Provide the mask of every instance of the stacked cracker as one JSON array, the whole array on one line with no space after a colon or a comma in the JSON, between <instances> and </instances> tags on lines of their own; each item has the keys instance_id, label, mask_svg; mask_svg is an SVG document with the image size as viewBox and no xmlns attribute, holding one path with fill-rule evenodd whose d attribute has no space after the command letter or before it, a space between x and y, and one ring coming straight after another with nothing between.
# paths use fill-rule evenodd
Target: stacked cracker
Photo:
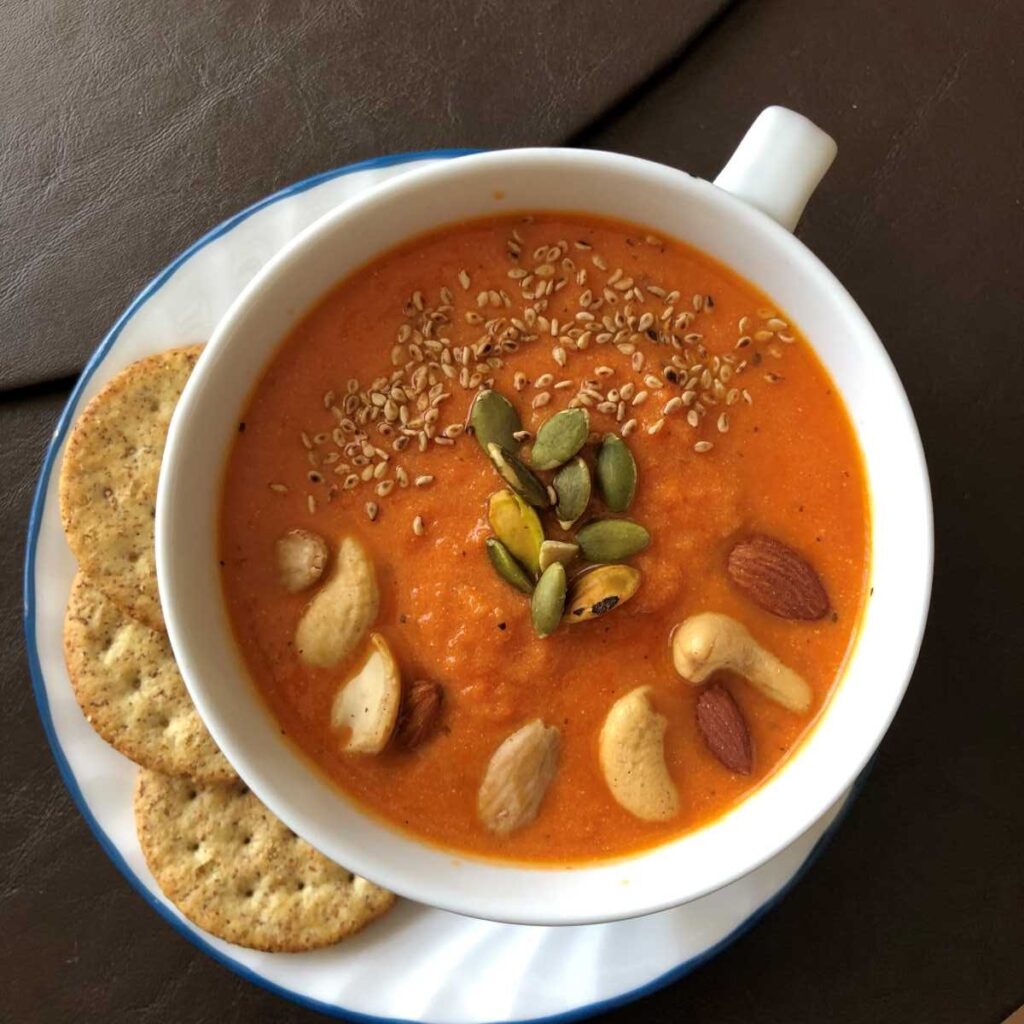
<instances>
[{"instance_id":1,"label":"stacked cracker","mask_svg":"<svg viewBox=\"0 0 1024 1024\"><path fill-rule=\"evenodd\" d=\"M330 945L354 933L386 912L395 901L392 894L334 864L292 833L248 791L212 739L191 702L164 631L155 571L154 522L157 482L169 421L202 346L166 351L131 364L110 381L79 416L67 446L59 485L63 528L80 567L68 601L64 635L65 657L77 700L91 725L107 742L140 766L135 795L136 828L148 866L168 899L199 927L227 941L260 950L296 952Z\"/></svg>"}]
</instances>

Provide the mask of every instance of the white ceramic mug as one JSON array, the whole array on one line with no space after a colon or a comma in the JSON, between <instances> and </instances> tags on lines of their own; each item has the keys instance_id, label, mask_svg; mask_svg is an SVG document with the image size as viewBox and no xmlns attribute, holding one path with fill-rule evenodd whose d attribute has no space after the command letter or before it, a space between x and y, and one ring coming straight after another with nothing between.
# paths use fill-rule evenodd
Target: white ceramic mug
<instances>
[{"instance_id":1,"label":"white ceramic mug","mask_svg":"<svg viewBox=\"0 0 1024 1024\"><path fill-rule=\"evenodd\" d=\"M932 574L932 514L926 467L915 422L892 363L865 317L833 275L790 232L835 154L835 142L800 115L776 106L761 114L714 185L652 162L609 153L559 149L508 150L461 157L398 178L334 210L306 230L265 266L227 312L195 369L171 424L160 482L156 524L159 585L170 638L188 688L211 733L247 784L287 825L333 859L409 898L465 914L512 922L550 924L598 922L644 914L693 899L746 874L794 840L833 804L860 772L884 735L907 685L924 631ZM870 591L856 648L818 724L782 768L740 805L705 827L649 851L608 862L552 868L489 861L431 846L368 815L318 771L281 734L239 658L222 598L216 544L219 495L225 459L246 400L268 361L293 324L341 278L400 242L447 223L503 212L543 209L586 212L635 222L698 247L762 288L809 339L842 392L866 461L872 519Z\"/></svg>"}]
</instances>

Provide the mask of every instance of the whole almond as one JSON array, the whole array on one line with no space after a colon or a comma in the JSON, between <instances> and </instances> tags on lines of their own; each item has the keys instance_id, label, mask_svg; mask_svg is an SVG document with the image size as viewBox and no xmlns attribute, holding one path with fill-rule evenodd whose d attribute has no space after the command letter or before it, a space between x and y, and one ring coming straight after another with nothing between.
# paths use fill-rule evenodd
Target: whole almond
<instances>
[{"instance_id":1,"label":"whole almond","mask_svg":"<svg viewBox=\"0 0 1024 1024\"><path fill-rule=\"evenodd\" d=\"M816 571L801 554L782 542L770 536L761 534L752 536L736 544L729 553L726 568L732 581L763 609L782 618L802 620L816 620L825 616L830 608L829 598Z\"/></svg>"},{"instance_id":2,"label":"whole almond","mask_svg":"<svg viewBox=\"0 0 1024 1024\"><path fill-rule=\"evenodd\" d=\"M403 700L398 723L396 727L395 744L400 748L411 750L419 746L430 738L437 726L443 702L443 689L440 684L427 680L417 680L411 684Z\"/></svg>"},{"instance_id":3,"label":"whole almond","mask_svg":"<svg viewBox=\"0 0 1024 1024\"><path fill-rule=\"evenodd\" d=\"M696 706L696 718L698 727L709 749L720 762L731 771L744 775L750 775L753 764L752 747L748 728L741 712L728 690L717 683L705 689L699 696Z\"/></svg>"}]
</instances>

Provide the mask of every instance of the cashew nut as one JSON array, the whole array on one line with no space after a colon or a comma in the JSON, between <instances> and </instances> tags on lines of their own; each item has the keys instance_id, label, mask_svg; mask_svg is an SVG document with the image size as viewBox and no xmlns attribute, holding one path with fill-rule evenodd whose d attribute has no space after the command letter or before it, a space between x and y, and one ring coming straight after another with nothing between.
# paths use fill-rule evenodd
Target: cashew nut
<instances>
[{"instance_id":1,"label":"cashew nut","mask_svg":"<svg viewBox=\"0 0 1024 1024\"><path fill-rule=\"evenodd\" d=\"M651 687L641 686L621 697L610 709L601 731L599 742L599 761L606 781L615 800L634 816L646 821L663 821L675 815L678 809L678 793L665 764L663 738L667 722L651 705L648 696Z\"/></svg>"},{"instance_id":2,"label":"cashew nut","mask_svg":"<svg viewBox=\"0 0 1024 1024\"><path fill-rule=\"evenodd\" d=\"M279 581L286 591L293 593L306 589L319 581L325 569L329 555L328 545L320 535L308 530L298 528L290 530L277 540L275 547Z\"/></svg>"},{"instance_id":3,"label":"cashew nut","mask_svg":"<svg viewBox=\"0 0 1024 1024\"><path fill-rule=\"evenodd\" d=\"M355 538L347 537L341 542L331 575L307 606L296 628L295 644L298 655L306 663L320 667L330 667L351 656L378 614L379 596L373 564L362 546Z\"/></svg>"},{"instance_id":4,"label":"cashew nut","mask_svg":"<svg viewBox=\"0 0 1024 1024\"><path fill-rule=\"evenodd\" d=\"M395 727L401 699L401 681L398 667L384 638L379 634L370 634L370 650L365 661L338 690L332 708L332 726L336 729L349 728L349 735L343 747L346 752L378 754L386 745Z\"/></svg>"},{"instance_id":5,"label":"cashew nut","mask_svg":"<svg viewBox=\"0 0 1024 1024\"><path fill-rule=\"evenodd\" d=\"M677 672L685 679L695 684L703 683L717 669L728 669L740 674L772 700L793 711L805 712L811 704L812 692L806 681L759 644L742 624L727 615L715 613L701 613L687 619L677 627L672 640L673 661Z\"/></svg>"}]
</instances>

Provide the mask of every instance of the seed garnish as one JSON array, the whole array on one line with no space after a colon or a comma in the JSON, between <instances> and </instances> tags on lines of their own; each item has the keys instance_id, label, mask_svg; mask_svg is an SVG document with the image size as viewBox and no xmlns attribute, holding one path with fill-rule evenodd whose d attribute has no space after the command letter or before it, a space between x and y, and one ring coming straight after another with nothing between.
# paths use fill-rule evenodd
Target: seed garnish
<instances>
[{"instance_id":1,"label":"seed garnish","mask_svg":"<svg viewBox=\"0 0 1024 1024\"><path fill-rule=\"evenodd\" d=\"M478 270L476 286L467 268L459 269L452 281L412 290L399 300L397 324L389 330L380 375L370 381L353 378L318 392L315 406L326 419L299 433L307 481L321 488L330 469L326 500L370 483L378 500L410 485L426 487L435 475L417 471L420 455L456 446L470 429L449 411L459 392L534 390L523 416L535 415L534 427L550 410L585 409L598 418L591 428L597 436L610 430L622 437L660 434L668 417L685 409L678 430L697 430L709 414L719 436L728 433L739 401L752 406L755 395L732 380L768 358L780 361L796 337L787 319L767 307L725 321L717 311L715 297L650 279L642 260L611 269L591 239L542 239L543 225L527 219L504 241L508 263L489 281L487 270ZM518 353L547 338L555 370L531 379L514 365ZM576 356L594 345L606 345L606 358L598 365ZM768 384L783 385L783 373L762 370L758 375ZM512 436L517 445L533 441L532 431L520 428ZM307 510L314 514L324 499L305 494ZM371 522L380 514L377 500L364 504ZM637 236L656 250L666 243L651 236ZM267 485L276 494L290 494L286 484L273 482ZM694 451L709 452L712 441L696 441ZM388 463L400 454L409 469Z\"/></svg>"}]
</instances>

